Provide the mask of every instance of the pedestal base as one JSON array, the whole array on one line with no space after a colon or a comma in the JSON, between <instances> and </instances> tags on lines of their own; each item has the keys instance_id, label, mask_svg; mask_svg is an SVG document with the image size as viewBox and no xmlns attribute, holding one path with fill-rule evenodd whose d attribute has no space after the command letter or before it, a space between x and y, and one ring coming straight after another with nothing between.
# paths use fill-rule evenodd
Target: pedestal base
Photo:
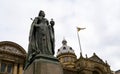
<instances>
[{"instance_id":1,"label":"pedestal base","mask_svg":"<svg viewBox=\"0 0 120 74\"><path fill-rule=\"evenodd\" d=\"M43 58L42 56L42 58L38 58L33 61L24 72L24 74L63 74L63 70L60 64L57 60L55 62L55 58L50 58L52 57L48 58L50 57L45 58L47 57ZM53 59L54 59L54 60L53 61Z\"/></svg>"}]
</instances>

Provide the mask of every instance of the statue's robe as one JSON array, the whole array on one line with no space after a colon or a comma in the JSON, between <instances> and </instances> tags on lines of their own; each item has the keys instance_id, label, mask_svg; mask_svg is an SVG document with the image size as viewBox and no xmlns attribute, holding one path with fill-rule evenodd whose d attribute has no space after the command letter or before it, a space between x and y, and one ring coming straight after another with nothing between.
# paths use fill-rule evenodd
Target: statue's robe
<instances>
[{"instance_id":1,"label":"statue's robe","mask_svg":"<svg viewBox=\"0 0 120 74\"><path fill-rule=\"evenodd\" d=\"M54 55L54 31L53 27L50 26L47 20L47 19L44 18L42 19L38 17L36 17L33 22L31 26L31 28L29 36L29 42L28 51L28 55L29 59L28 57L29 60L33 58L38 54L53 55Z\"/></svg>"}]
</instances>

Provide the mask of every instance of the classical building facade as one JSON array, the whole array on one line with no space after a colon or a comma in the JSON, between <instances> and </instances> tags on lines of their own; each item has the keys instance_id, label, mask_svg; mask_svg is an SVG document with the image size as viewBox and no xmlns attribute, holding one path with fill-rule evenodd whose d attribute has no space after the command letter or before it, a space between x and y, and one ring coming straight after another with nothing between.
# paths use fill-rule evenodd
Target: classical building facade
<instances>
[{"instance_id":1,"label":"classical building facade","mask_svg":"<svg viewBox=\"0 0 120 74\"><path fill-rule=\"evenodd\" d=\"M92 56L88 58L87 56L84 58L81 53L80 58L77 59L73 49L71 48L73 47L67 46L67 41L65 40L63 40L62 43L63 44L62 47L59 48L57 53L57 57L62 65L63 67L64 74L112 74L111 69L110 71L110 67L107 62L105 62L101 59L94 53L93 56Z\"/></svg>"},{"instance_id":2,"label":"classical building facade","mask_svg":"<svg viewBox=\"0 0 120 74\"><path fill-rule=\"evenodd\" d=\"M82 53L78 59L77 59L76 55L72 47L71 47L67 45L67 41L64 39L62 42L62 46L58 49L57 56L56 56L60 62L63 68L63 74L112 74L110 67L107 62L105 62L94 53L93 56L89 57L84 57L83 58ZM0 43L0 74L23 74L23 68L25 61L27 53L25 51L21 46L16 43L8 41L3 41L1 42ZM119 71L115 73L115 74L119 74Z\"/></svg>"},{"instance_id":3,"label":"classical building facade","mask_svg":"<svg viewBox=\"0 0 120 74\"><path fill-rule=\"evenodd\" d=\"M25 62L26 54L25 50L19 45L13 42L9 41L3 41L1 42L0 43L0 74L23 74L23 66Z\"/></svg>"}]
</instances>

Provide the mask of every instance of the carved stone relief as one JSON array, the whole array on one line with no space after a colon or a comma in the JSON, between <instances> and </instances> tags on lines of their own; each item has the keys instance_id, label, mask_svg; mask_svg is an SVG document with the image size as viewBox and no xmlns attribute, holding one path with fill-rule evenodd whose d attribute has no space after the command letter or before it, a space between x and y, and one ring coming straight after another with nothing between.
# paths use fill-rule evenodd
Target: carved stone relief
<instances>
[{"instance_id":1,"label":"carved stone relief","mask_svg":"<svg viewBox=\"0 0 120 74\"><path fill-rule=\"evenodd\" d=\"M21 54L22 56L22 52L16 48L11 46L5 45L6 46L1 46L0 49L2 51L10 52L14 54Z\"/></svg>"}]
</instances>

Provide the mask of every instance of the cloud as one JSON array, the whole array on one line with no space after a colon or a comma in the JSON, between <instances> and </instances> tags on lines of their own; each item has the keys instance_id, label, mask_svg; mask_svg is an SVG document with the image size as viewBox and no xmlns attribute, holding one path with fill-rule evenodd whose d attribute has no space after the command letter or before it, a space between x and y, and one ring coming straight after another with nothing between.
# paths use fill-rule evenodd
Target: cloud
<instances>
[{"instance_id":1,"label":"cloud","mask_svg":"<svg viewBox=\"0 0 120 74\"><path fill-rule=\"evenodd\" d=\"M119 36L120 28L119 30L120 24L120 1L118 0L99 0L101 1L93 0L45 0L19 0L2 0L0 4L1 9L0 18L1 22L0 23L0 39L1 41L8 40L13 41L19 44L24 47L27 52L28 38L29 34L30 26L32 22L29 18L36 18L40 10L44 10L46 14L46 17L49 21L52 17L55 21L55 29L56 43L56 47L55 52L62 45L61 42L64 36L68 42L68 45L72 47L79 58L79 48L76 31L76 26L82 27L86 27L87 28L83 31L79 32L81 40L81 43L83 51L83 55L88 54L89 57L93 52L96 52L103 60L107 60L110 64L112 69L115 70L119 69L119 65L118 67L119 61L119 54L120 54L119 50L120 46L119 47L120 41L120 34ZM113 64L114 61L117 64Z\"/></svg>"}]
</instances>

